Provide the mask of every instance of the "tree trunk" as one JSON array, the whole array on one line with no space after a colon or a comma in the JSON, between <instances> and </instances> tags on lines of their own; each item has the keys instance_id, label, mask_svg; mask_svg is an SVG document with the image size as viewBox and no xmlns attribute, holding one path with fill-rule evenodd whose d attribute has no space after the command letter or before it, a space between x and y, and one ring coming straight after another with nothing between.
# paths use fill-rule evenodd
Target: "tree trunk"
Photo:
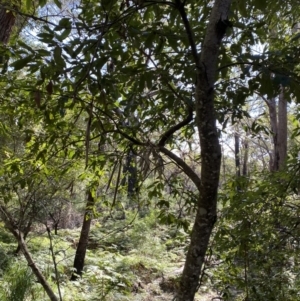
<instances>
[{"instance_id":1,"label":"tree trunk","mask_svg":"<svg viewBox=\"0 0 300 301\"><path fill-rule=\"evenodd\" d=\"M133 150L132 147L131 147L127 156L127 161L128 179L128 185L127 189L128 197L131 198L136 194L137 184L137 178L136 159L136 155L135 155Z\"/></svg>"},{"instance_id":2,"label":"tree trunk","mask_svg":"<svg viewBox=\"0 0 300 301\"><path fill-rule=\"evenodd\" d=\"M15 23L15 15L10 11L5 8L1 7L0 8L0 42L4 43L2 44L7 44L9 40L13 27L13 26Z\"/></svg>"},{"instance_id":3,"label":"tree trunk","mask_svg":"<svg viewBox=\"0 0 300 301\"><path fill-rule=\"evenodd\" d=\"M95 201L90 190L87 193L87 202L85 211L84 218L81 231L80 236L79 242L77 247L73 266L75 270L71 277L71 280L75 280L79 278L78 277L82 275L84 264L85 257L87 248L90 229L93 213L92 215L93 210L92 210L95 203Z\"/></svg>"},{"instance_id":4,"label":"tree trunk","mask_svg":"<svg viewBox=\"0 0 300 301\"><path fill-rule=\"evenodd\" d=\"M121 182L121 186L125 186L127 183L127 194L128 198L132 198L136 193L137 185L137 178L136 159L136 155L134 152L132 145L129 148L128 153L127 151L126 161L123 168L123 178Z\"/></svg>"},{"instance_id":5,"label":"tree trunk","mask_svg":"<svg viewBox=\"0 0 300 301\"><path fill-rule=\"evenodd\" d=\"M247 176L248 172L248 157L249 149L247 136L244 140L243 145L244 150L243 163L242 175L245 176Z\"/></svg>"},{"instance_id":6,"label":"tree trunk","mask_svg":"<svg viewBox=\"0 0 300 301\"><path fill-rule=\"evenodd\" d=\"M270 156L270 162L269 167L270 165L270 171L277 171L279 168L279 164L278 166L279 161L278 146L278 132L277 113L276 102L275 98L273 98L269 100L268 99L267 103L269 110L270 121L272 134L273 142L273 150Z\"/></svg>"},{"instance_id":7,"label":"tree trunk","mask_svg":"<svg viewBox=\"0 0 300 301\"><path fill-rule=\"evenodd\" d=\"M240 137L238 133L237 132L234 134L235 146L235 162L236 172L236 176L239 177L241 176L240 159Z\"/></svg>"},{"instance_id":8,"label":"tree trunk","mask_svg":"<svg viewBox=\"0 0 300 301\"><path fill-rule=\"evenodd\" d=\"M18 233L16 230L14 233L13 231L14 236L18 239L18 242L23 252L25 258L26 258L28 265L32 270L38 281L42 286L47 294L51 301L57 301L59 300L55 294L54 293L51 287L37 266L33 260L25 242L23 238L23 237L22 233Z\"/></svg>"},{"instance_id":9,"label":"tree trunk","mask_svg":"<svg viewBox=\"0 0 300 301\"><path fill-rule=\"evenodd\" d=\"M278 107L274 98L267 102L269 110L271 128L273 137L273 151L270 160L270 171L277 171L285 166L285 164L287 153L287 101L284 96L284 92L282 87L279 97L278 102Z\"/></svg>"},{"instance_id":10,"label":"tree trunk","mask_svg":"<svg viewBox=\"0 0 300 301\"><path fill-rule=\"evenodd\" d=\"M214 86L216 75L218 57L220 44L228 26L228 14L230 10L231 0L216 0L213 6L201 52L201 57L198 55L193 36L183 5L179 9L189 38L193 56L195 61L197 74L195 92L196 120L196 124L199 132L201 152L201 184L199 187L199 197L196 218L192 230L191 239L181 280L179 289L177 293L176 300L181 301L193 301L196 292L198 288L201 271L205 258L211 233L217 217L217 196L221 163L221 151L216 123L216 119L214 107ZM180 0L175 2L182 4Z\"/></svg>"},{"instance_id":11,"label":"tree trunk","mask_svg":"<svg viewBox=\"0 0 300 301\"><path fill-rule=\"evenodd\" d=\"M287 101L284 96L284 88L282 88L279 96L278 109L278 161L278 168L280 169L285 167L286 160L287 154Z\"/></svg>"},{"instance_id":12,"label":"tree trunk","mask_svg":"<svg viewBox=\"0 0 300 301\"><path fill-rule=\"evenodd\" d=\"M29 221L27 225L24 230L23 235L23 240L25 241L31 229L32 221ZM22 249L21 245L19 243L18 246L15 252L16 257L20 252Z\"/></svg>"}]
</instances>

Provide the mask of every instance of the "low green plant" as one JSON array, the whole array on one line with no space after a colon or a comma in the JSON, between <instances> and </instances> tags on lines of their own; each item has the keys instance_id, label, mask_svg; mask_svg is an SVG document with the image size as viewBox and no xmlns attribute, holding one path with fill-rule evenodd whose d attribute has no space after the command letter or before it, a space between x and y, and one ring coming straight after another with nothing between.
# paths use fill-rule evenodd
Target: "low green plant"
<instances>
[{"instance_id":1,"label":"low green plant","mask_svg":"<svg viewBox=\"0 0 300 301\"><path fill-rule=\"evenodd\" d=\"M0 295L0 299L3 301L25 301L27 297L30 293L33 282L33 277L31 271L28 267L24 267L23 263L14 263L5 273L3 277L1 282Z\"/></svg>"}]
</instances>

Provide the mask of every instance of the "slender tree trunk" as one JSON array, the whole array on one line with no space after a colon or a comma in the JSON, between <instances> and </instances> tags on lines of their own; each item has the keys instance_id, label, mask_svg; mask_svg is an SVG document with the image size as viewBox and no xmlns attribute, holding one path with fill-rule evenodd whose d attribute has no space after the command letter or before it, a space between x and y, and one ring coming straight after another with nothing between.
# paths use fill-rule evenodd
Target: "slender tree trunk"
<instances>
[{"instance_id":1,"label":"slender tree trunk","mask_svg":"<svg viewBox=\"0 0 300 301\"><path fill-rule=\"evenodd\" d=\"M275 98L272 99L267 102L269 109L270 121L273 138L273 151L270 160L270 171L277 171L282 168L284 168L287 154L287 101L284 96L284 92L282 87L279 97L278 102L278 106L277 106Z\"/></svg>"},{"instance_id":2,"label":"slender tree trunk","mask_svg":"<svg viewBox=\"0 0 300 301\"><path fill-rule=\"evenodd\" d=\"M242 175L245 176L247 176L248 172L248 157L249 149L247 136L244 140L243 145L244 150L243 163Z\"/></svg>"},{"instance_id":3,"label":"slender tree trunk","mask_svg":"<svg viewBox=\"0 0 300 301\"><path fill-rule=\"evenodd\" d=\"M179 289L177 293L176 300L181 301L193 301L196 292L198 288L201 271L205 258L211 233L217 217L217 196L221 163L221 151L216 123L216 119L214 105L214 88L219 50L220 45L228 25L228 14L230 10L231 0L215 0L207 27L207 29L201 51L201 57L198 55L194 40L193 33L190 27L184 7L180 0L175 0L179 6L179 10L189 38L193 56L195 61L197 74L196 77L195 97L196 113L196 124L199 132L201 152L201 183L199 187L199 197L196 218L192 230L191 239L181 280Z\"/></svg>"},{"instance_id":4,"label":"slender tree trunk","mask_svg":"<svg viewBox=\"0 0 300 301\"><path fill-rule=\"evenodd\" d=\"M29 221L27 225L24 230L23 235L23 240L25 241L30 231L32 223L32 221ZM18 246L15 252L16 257L20 252L21 250L22 249L20 244L18 244Z\"/></svg>"},{"instance_id":5,"label":"slender tree trunk","mask_svg":"<svg viewBox=\"0 0 300 301\"><path fill-rule=\"evenodd\" d=\"M238 133L237 132L234 134L235 146L235 162L236 172L236 176L239 177L241 176L240 157L240 137Z\"/></svg>"},{"instance_id":6,"label":"slender tree trunk","mask_svg":"<svg viewBox=\"0 0 300 301\"><path fill-rule=\"evenodd\" d=\"M0 8L0 42L4 43L2 44L7 44L9 40L13 27L15 23L15 15L10 11L5 8L1 7ZM0 4L2 4L1 1Z\"/></svg>"},{"instance_id":7,"label":"slender tree trunk","mask_svg":"<svg viewBox=\"0 0 300 301\"><path fill-rule=\"evenodd\" d=\"M84 264L85 257L88 244L88 241L91 223L93 215L92 213L93 211L93 207L95 203L95 201L90 190L87 193L87 202L85 211L84 218L81 230L79 242L77 247L73 266L75 270L71 277L71 280L76 280L78 277L82 275Z\"/></svg>"},{"instance_id":8,"label":"slender tree trunk","mask_svg":"<svg viewBox=\"0 0 300 301\"><path fill-rule=\"evenodd\" d=\"M278 130L276 101L275 98L273 98L269 100L268 99L267 103L269 110L270 121L272 134L273 142L273 150L270 157L270 162L269 167L270 165L270 171L277 171L279 168L279 164L278 141Z\"/></svg>"},{"instance_id":9,"label":"slender tree trunk","mask_svg":"<svg viewBox=\"0 0 300 301\"><path fill-rule=\"evenodd\" d=\"M284 88L282 88L279 96L278 107L278 158L278 168L280 169L285 167L286 160L287 154L287 101L285 97L284 96Z\"/></svg>"},{"instance_id":10,"label":"slender tree trunk","mask_svg":"<svg viewBox=\"0 0 300 301\"><path fill-rule=\"evenodd\" d=\"M23 238L23 234L16 231L13 232L13 233L15 237L16 237L26 259L29 267L30 267L37 278L39 283L43 286L44 289L51 301L57 301L59 300L53 291L51 287L37 266L33 260L32 256L31 255Z\"/></svg>"},{"instance_id":11,"label":"slender tree trunk","mask_svg":"<svg viewBox=\"0 0 300 301\"><path fill-rule=\"evenodd\" d=\"M128 178L128 186L127 190L128 196L129 198L133 197L136 193L137 185L137 177L136 160L136 156L133 151L132 146L129 151L127 160Z\"/></svg>"},{"instance_id":12,"label":"slender tree trunk","mask_svg":"<svg viewBox=\"0 0 300 301\"><path fill-rule=\"evenodd\" d=\"M134 152L132 145L131 145L127 153L126 157L126 161L123 168L123 178L121 182L121 186L125 186L127 183L127 194L128 198L132 198L136 193L137 185L137 178L136 159L136 155Z\"/></svg>"}]
</instances>

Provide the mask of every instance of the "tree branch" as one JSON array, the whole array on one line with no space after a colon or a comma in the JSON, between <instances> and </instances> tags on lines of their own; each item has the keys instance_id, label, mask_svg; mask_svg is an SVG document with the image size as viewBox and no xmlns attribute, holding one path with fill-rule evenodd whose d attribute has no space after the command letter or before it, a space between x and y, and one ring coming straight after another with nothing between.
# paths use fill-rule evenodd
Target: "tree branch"
<instances>
[{"instance_id":1,"label":"tree branch","mask_svg":"<svg viewBox=\"0 0 300 301\"><path fill-rule=\"evenodd\" d=\"M164 154L175 162L176 162L177 165L181 167L183 171L193 182L199 191L200 191L201 187L201 180L200 178L192 169L186 162L172 152L166 148L162 146L161 145L158 149L160 152Z\"/></svg>"},{"instance_id":2,"label":"tree branch","mask_svg":"<svg viewBox=\"0 0 300 301\"><path fill-rule=\"evenodd\" d=\"M164 146L166 142L175 132L191 122L193 119L193 110L191 106L189 108L188 115L185 119L174 126L172 127L163 134L158 144L159 147Z\"/></svg>"},{"instance_id":3,"label":"tree branch","mask_svg":"<svg viewBox=\"0 0 300 301\"><path fill-rule=\"evenodd\" d=\"M182 4L181 0L175 0L175 2L177 6L177 8L181 16L188 38L191 49L192 55L194 59L195 64L197 68L197 69L202 70L202 67L200 63L200 58L197 49L193 32L190 25L184 6L185 4L185 0Z\"/></svg>"}]
</instances>

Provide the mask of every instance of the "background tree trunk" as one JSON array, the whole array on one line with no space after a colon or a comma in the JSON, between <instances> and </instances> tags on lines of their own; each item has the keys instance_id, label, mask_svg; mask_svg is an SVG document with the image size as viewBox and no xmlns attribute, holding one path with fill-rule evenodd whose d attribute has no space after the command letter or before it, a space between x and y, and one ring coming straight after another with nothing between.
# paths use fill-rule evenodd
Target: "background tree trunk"
<instances>
[{"instance_id":1,"label":"background tree trunk","mask_svg":"<svg viewBox=\"0 0 300 301\"><path fill-rule=\"evenodd\" d=\"M284 95L284 88L282 88L279 96L278 107L278 160L278 168L280 169L285 167L286 160L287 154L287 101Z\"/></svg>"},{"instance_id":2,"label":"background tree trunk","mask_svg":"<svg viewBox=\"0 0 300 301\"><path fill-rule=\"evenodd\" d=\"M243 158L243 163L242 174L243 176L247 176L248 172L248 159L249 147L248 143L247 134L243 142L243 147L244 151Z\"/></svg>"},{"instance_id":3,"label":"background tree trunk","mask_svg":"<svg viewBox=\"0 0 300 301\"><path fill-rule=\"evenodd\" d=\"M287 101L284 96L284 92L282 87L278 100L278 106L276 103L275 97L267 101L269 112L270 121L273 139L273 150L270 159L270 171L277 171L285 166L285 163L287 155Z\"/></svg>"},{"instance_id":4,"label":"background tree trunk","mask_svg":"<svg viewBox=\"0 0 300 301\"><path fill-rule=\"evenodd\" d=\"M236 172L236 176L239 177L241 176L240 159L240 137L238 133L236 131L234 135L235 147L235 162Z\"/></svg>"},{"instance_id":5,"label":"background tree trunk","mask_svg":"<svg viewBox=\"0 0 300 301\"><path fill-rule=\"evenodd\" d=\"M268 99L267 103L269 110L270 123L271 127L273 142L273 148L272 152L270 156L270 161L269 165L270 171L276 171L279 169L278 162L278 156L279 158L278 149L278 133L277 114L276 102L275 98L273 98L269 100Z\"/></svg>"},{"instance_id":6,"label":"background tree trunk","mask_svg":"<svg viewBox=\"0 0 300 301\"><path fill-rule=\"evenodd\" d=\"M121 186L125 186L127 183L127 195L129 199L133 197L136 193L137 187L137 176L136 159L136 155L134 152L132 145L131 145L127 153L126 157L126 161L123 168L123 178L121 182Z\"/></svg>"}]
</instances>

